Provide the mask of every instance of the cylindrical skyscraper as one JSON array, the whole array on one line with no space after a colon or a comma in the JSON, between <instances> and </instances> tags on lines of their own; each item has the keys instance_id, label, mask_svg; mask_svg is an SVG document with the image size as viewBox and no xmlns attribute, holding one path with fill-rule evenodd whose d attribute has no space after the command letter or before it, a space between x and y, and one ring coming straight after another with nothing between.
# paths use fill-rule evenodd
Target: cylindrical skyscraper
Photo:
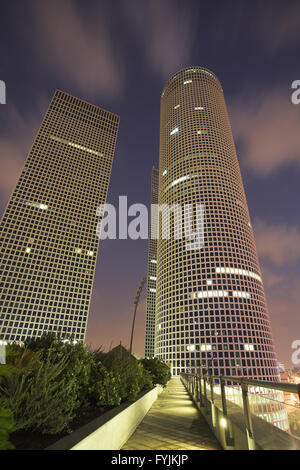
<instances>
[{"instance_id":1,"label":"cylindrical skyscraper","mask_svg":"<svg viewBox=\"0 0 300 470\"><path fill-rule=\"evenodd\" d=\"M185 238L158 239L157 266L157 292L155 336L155 355L172 364L173 376L183 371L199 372L206 371L214 375L243 376L278 381L278 371L261 273L237 156L221 84L214 74L202 67L182 69L168 81L162 93L161 105L159 177L159 205L180 205L183 209L186 204L204 204L204 247L188 251Z\"/></svg>"}]
</instances>

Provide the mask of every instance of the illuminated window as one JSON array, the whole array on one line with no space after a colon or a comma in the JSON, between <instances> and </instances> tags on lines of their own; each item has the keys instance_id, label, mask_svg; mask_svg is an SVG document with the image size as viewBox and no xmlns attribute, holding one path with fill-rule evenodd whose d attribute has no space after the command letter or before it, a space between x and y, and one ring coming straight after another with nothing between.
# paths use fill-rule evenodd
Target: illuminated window
<instances>
[{"instance_id":1,"label":"illuminated window","mask_svg":"<svg viewBox=\"0 0 300 470\"><path fill-rule=\"evenodd\" d=\"M52 136L51 135L50 139L58 142L63 143L72 147L80 149L85 151L88 153L103 157L104 156L103 153L93 150L83 146L66 140L58 137Z\"/></svg>"},{"instance_id":2,"label":"illuminated window","mask_svg":"<svg viewBox=\"0 0 300 470\"><path fill-rule=\"evenodd\" d=\"M88 249L87 254L88 256L92 257L94 254L94 252L89 250Z\"/></svg>"},{"instance_id":3,"label":"illuminated window","mask_svg":"<svg viewBox=\"0 0 300 470\"><path fill-rule=\"evenodd\" d=\"M81 254L82 253L82 249L77 247L74 249L74 250L76 254Z\"/></svg>"},{"instance_id":4,"label":"illuminated window","mask_svg":"<svg viewBox=\"0 0 300 470\"><path fill-rule=\"evenodd\" d=\"M29 247L28 246L25 250L26 253L30 253L31 252L31 248Z\"/></svg>"},{"instance_id":5,"label":"illuminated window","mask_svg":"<svg viewBox=\"0 0 300 470\"><path fill-rule=\"evenodd\" d=\"M187 80L183 82L184 84L185 85L193 82L191 81L193 80Z\"/></svg>"},{"instance_id":6,"label":"illuminated window","mask_svg":"<svg viewBox=\"0 0 300 470\"><path fill-rule=\"evenodd\" d=\"M152 280L156 281L157 278L154 276L150 276L150 280Z\"/></svg>"},{"instance_id":7,"label":"illuminated window","mask_svg":"<svg viewBox=\"0 0 300 470\"><path fill-rule=\"evenodd\" d=\"M220 290L216 290L214 291L205 291L195 292L191 294L191 298L195 299L198 298L203 298L222 297L227 297L229 292Z\"/></svg>"},{"instance_id":8,"label":"illuminated window","mask_svg":"<svg viewBox=\"0 0 300 470\"><path fill-rule=\"evenodd\" d=\"M167 186L164 190L165 192L172 187L182 182L190 179L199 177L199 175L197 174L193 175L187 175L179 178L175 180Z\"/></svg>"},{"instance_id":9,"label":"illuminated window","mask_svg":"<svg viewBox=\"0 0 300 470\"><path fill-rule=\"evenodd\" d=\"M212 347L210 344L201 344L201 351L211 351Z\"/></svg>"},{"instance_id":10,"label":"illuminated window","mask_svg":"<svg viewBox=\"0 0 300 470\"><path fill-rule=\"evenodd\" d=\"M170 133L170 135L174 135L174 134L178 133L179 130L178 127L174 128Z\"/></svg>"},{"instance_id":11,"label":"illuminated window","mask_svg":"<svg viewBox=\"0 0 300 470\"><path fill-rule=\"evenodd\" d=\"M163 174L164 177L167 173L167 170L165 169L162 174Z\"/></svg>"},{"instance_id":12,"label":"illuminated window","mask_svg":"<svg viewBox=\"0 0 300 470\"><path fill-rule=\"evenodd\" d=\"M151 259L151 263L156 264L157 264L157 260L153 259Z\"/></svg>"},{"instance_id":13,"label":"illuminated window","mask_svg":"<svg viewBox=\"0 0 300 470\"><path fill-rule=\"evenodd\" d=\"M189 345L187 345L187 350L190 351L195 351L195 345L193 344Z\"/></svg>"},{"instance_id":14,"label":"illuminated window","mask_svg":"<svg viewBox=\"0 0 300 470\"><path fill-rule=\"evenodd\" d=\"M235 274L247 276L253 278L262 282L262 280L260 276L254 272L243 269L226 267L216 267L215 269L217 274L218 273Z\"/></svg>"},{"instance_id":15,"label":"illuminated window","mask_svg":"<svg viewBox=\"0 0 300 470\"><path fill-rule=\"evenodd\" d=\"M198 106L200 107L196 107L193 109L198 110L204 110L204 107L202 107Z\"/></svg>"},{"instance_id":16,"label":"illuminated window","mask_svg":"<svg viewBox=\"0 0 300 470\"><path fill-rule=\"evenodd\" d=\"M178 184L179 183L186 180L190 178L190 176L188 175L181 177L173 181L170 185L170 187L171 187Z\"/></svg>"},{"instance_id":17,"label":"illuminated window","mask_svg":"<svg viewBox=\"0 0 300 470\"><path fill-rule=\"evenodd\" d=\"M247 351L253 351L254 349L254 345L252 344L244 344L244 349Z\"/></svg>"},{"instance_id":18,"label":"illuminated window","mask_svg":"<svg viewBox=\"0 0 300 470\"><path fill-rule=\"evenodd\" d=\"M40 203L28 201L25 203L30 206L38 208L43 210L47 210L48 209L48 205Z\"/></svg>"},{"instance_id":19,"label":"illuminated window","mask_svg":"<svg viewBox=\"0 0 300 470\"><path fill-rule=\"evenodd\" d=\"M234 297L245 298L250 298L251 296L248 292L238 291L233 291L233 295Z\"/></svg>"},{"instance_id":20,"label":"illuminated window","mask_svg":"<svg viewBox=\"0 0 300 470\"><path fill-rule=\"evenodd\" d=\"M180 106L178 103L175 107L174 105L174 110L178 109Z\"/></svg>"}]
</instances>

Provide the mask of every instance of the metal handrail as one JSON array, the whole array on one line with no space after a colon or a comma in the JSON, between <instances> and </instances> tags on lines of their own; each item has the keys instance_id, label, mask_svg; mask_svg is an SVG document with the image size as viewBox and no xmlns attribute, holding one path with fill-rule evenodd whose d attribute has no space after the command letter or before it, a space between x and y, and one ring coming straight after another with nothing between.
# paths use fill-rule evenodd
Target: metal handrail
<instances>
[{"instance_id":1,"label":"metal handrail","mask_svg":"<svg viewBox=\"0 0 300 470\"><path fill-rule=\"evenodd\" d=\"M241 386L244 421L245 425L248 445L248 450L254 450L256 447L253 429L252 418L248 394L252 391L247 387L251 386L258 387L296 394L300 397L300 384L294 384L278 382L270 382L268 381L226 376L203 375L190 373L181 373L180 375L187 388L193 399L196 399L196 403L199 402L201 408L211 413L212 425L216 428L215 402L214 389L213 385L219 383L221 388L222 412L225 422L224 437L227 448L234 448L234 440L232 432L232 426L228 420L227 405L227 401L225 391L225 383L230 382ZM210 399L208 399L207 392L207 384L210 384ZM197 391L195 394L195 383L198 383ZM200 397L197 396L200 390ZM203 383L203 393L201 381Z\"/></svg>"},{"instance_id":2,"label":"metal handrail","mask_svg":"<svg viewBox=\"0 0 300 470\"><path fill-rule=\"evenodd\" d=\"M200 378L205 378L209 380L213 379L214 380L219 380L230 381L236 383L240 385L244 384L249 385L281 391L294 394L298 394L300 400L300 384L296 384L280 382L275 382L260 380L243 378L226 376L221 376L203 375L188 373L184 373L182 374L193 376Z\"/></svg>"},{"instance_id":3,"label":"metal handrail","mask_svg":"<svg viewBox=\"0 0 300 470\"><path fill-rule=\"evenodd\" d=\"M242 379L236 378L234 378L226 376L222 378L227 381L231 381L235 383L251 385L259 387L272 389L280 391L284 391L289 393L298 394L300 399L300 384L295 384L280 382L275 382L260 380L241 378Z\"/></svg>"}]
</instances>

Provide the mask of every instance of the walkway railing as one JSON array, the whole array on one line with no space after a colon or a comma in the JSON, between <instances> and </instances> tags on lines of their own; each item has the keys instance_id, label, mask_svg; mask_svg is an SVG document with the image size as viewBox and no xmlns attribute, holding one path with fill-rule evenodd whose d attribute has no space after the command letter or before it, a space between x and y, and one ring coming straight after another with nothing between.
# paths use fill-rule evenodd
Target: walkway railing
<instances>
[{"instance_id":1,"label":"walkway railing","mask_svg":"<svg viewBox=\"0 0 300 470\"><path fill-rule=\"evenodd\" d=\"M191 396L198 407L206 417L215 433L225 448L237 448L236 443L237 427L242 428L246 435L247 449L252 450L263 447L272 448L272 440L284 448L300 448L300 384L281 383L235 377L223 377L182 373L181 378ZM260 438L265 444L257 444Z\"/></svg>"}]
</instances>

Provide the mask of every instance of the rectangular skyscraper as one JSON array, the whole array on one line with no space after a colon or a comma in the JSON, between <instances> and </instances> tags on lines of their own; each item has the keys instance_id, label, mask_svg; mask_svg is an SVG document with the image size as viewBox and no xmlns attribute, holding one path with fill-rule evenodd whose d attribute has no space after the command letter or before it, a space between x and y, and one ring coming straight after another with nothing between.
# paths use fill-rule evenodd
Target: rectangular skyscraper
<instances>
[{"instance_id":1,"label":"rectangular skyscraper","mask_svg":"<svg viewBox=\"0 0 300 470\"><path fill-rule=\"evenodd\" d=\"M3 216L0 229L1 243L1 290L0 339L22 341L27 337L40 336L47 331L58 332L65 336L84 342L99 242L96 232L97 223L96 208L106 201L119 123L118 116L61 91L56 91L26 160L24 167Z\"/></svg>"},{"instance_id":2,"label":"rectangular skyscraper","mask_svg":"<svg viewBox=\"0 0 300 470\"><path fill-rule=\"evenodd\" d=\"M154 358L155 325L156 297L156 277L157 255L157 240L149 236L148 255L148 264L147 287L147 297L146 320L145 350L145 357ZM158 204L158 180L159 174L158 169L152 168L151 193L151 204ZM149 235L150 235L151 226L154 226L155 221L150 220Z\"/></svg>"}]
</instances>

